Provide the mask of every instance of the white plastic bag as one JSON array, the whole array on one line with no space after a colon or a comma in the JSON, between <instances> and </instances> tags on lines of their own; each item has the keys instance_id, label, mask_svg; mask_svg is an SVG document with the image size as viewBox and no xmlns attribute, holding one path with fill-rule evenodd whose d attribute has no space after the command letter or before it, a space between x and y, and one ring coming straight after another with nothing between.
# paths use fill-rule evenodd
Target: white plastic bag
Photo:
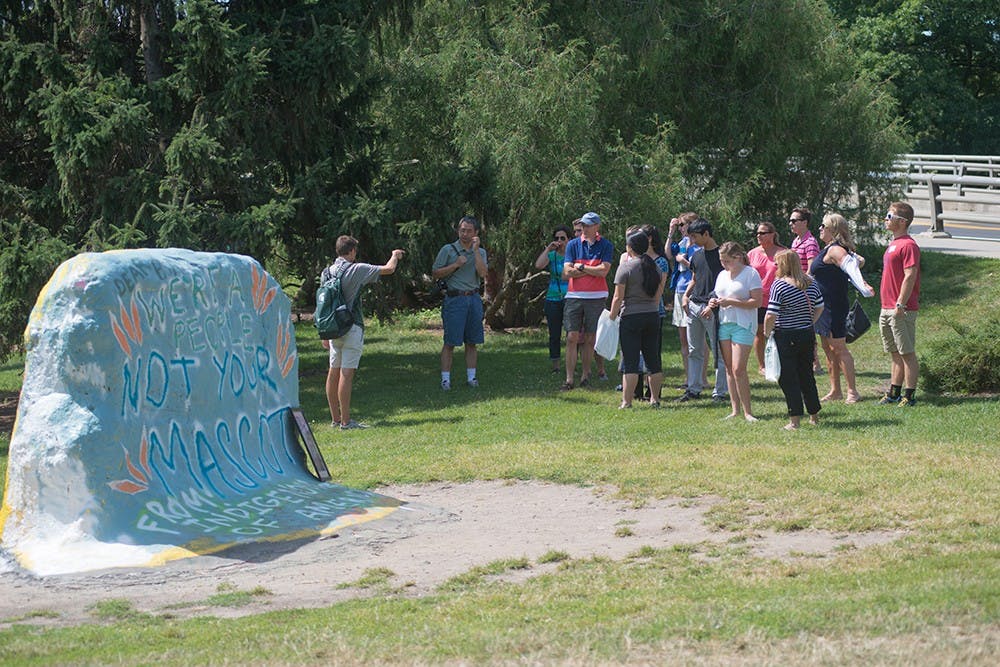
<instances>
[{"instance_id":1,"label":"white plastic bag","mask_svg":"<svg viewBox=\"0 0 1000 667\"><path fill-rule=\"evenodd\" d=\"M597 328L594 348L597 353L604 358L610 360L615 358L617 354L619 345L619 320L610 320L610 311L605 309L600 316Z\"/></svg>"},{"instance_id":2,"label":"white plastic bag","mask_svg":"<svg viewBox=\"0 0 1000 667\"><path fill-rule=\"evenodd\" d=\"M765 379L773 382L777 382L780 376L781 368L777 347L773 335L770 335L767 340L764 351L764 359Z\"/></svg>"}]
</instances>

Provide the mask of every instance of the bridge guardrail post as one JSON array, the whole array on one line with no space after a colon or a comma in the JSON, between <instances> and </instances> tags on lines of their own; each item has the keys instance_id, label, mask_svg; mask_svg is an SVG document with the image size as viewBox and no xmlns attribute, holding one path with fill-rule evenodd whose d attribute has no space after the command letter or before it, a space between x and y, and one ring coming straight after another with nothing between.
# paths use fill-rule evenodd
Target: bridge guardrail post
<instances>
[{"instance_id":1,"label":"bridge guardrail post","mask_svg":"<svg viewBox=\"0 0 1000 667\"><path fill-rule=\"evenodd\" d=\"M944 225L943 204L941 200L941 184L932 174L928 179L928 199L930 208L931 228L928 233L933 237L938 238L951 238L951 234L944 229Z\"/></svg>"}]
</instances>

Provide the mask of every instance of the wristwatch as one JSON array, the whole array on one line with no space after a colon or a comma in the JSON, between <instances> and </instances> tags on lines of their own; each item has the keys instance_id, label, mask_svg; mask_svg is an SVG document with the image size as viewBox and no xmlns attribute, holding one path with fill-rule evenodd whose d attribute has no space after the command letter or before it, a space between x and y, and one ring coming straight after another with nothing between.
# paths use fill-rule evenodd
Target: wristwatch
<instances>
[{"instance_id":1,"label":"wristwatch","mask_svg":"<svg viewBox=\"0 0 1000 667\"><path fill-rule=\"evenodd\" d=\"M905 305L900 303L896 303L895 306L898 309L906 310Z\"/></svg>"}]
</instances>

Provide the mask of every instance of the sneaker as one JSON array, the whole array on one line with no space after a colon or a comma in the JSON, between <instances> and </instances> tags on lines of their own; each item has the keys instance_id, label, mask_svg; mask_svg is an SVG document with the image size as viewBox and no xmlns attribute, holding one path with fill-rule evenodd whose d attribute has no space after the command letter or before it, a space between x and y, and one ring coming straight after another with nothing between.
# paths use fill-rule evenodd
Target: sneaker
<instances>
[{"instance_id":1,"label":"sneaker","mask_svg":"<svg viewBox=\"0 0 1000 667\"><path fill-rule=\"evenodd\" d=\"M910 398L902 397L898 402L897 407L914 407L917 402L915 398Z\"/></svg>"},{"instance_id":2,"label":"sneaker","mask_svg":"<svg viewBox=\"0 0 1000 667\"><path fill-rule=\"evenodd\" d=\"M609 378L606 372L602 372L602 373L598 375L598 380L604 382L610 381L609 380Z\"/></svg>"},{"instance_id":3,"label":"sneaker","mask_svg":"<svg viewBox=\"0 0 1000 667\"><path fill-rule=\"evenodd\" d=\"M701 397L700 393L697 393L689 391L686 391L680 396L673 400L679 403L687 402L693 400L700 399Z\"/></svg>"},{"instance_id":4,"label":"sneaker","mask_svg":"<svg viewBox=\"0 0 1000 667\"><path fill-rule=\"evenodd\" d=\"M723 395L713 394L712 397L712 403L728 403L730 398L726 395Z\"/></svg>"},{"instance_id":5,"label":"sneaker","mask_svg":"<svg viewBox=\"0 0 1000 667\"><path fill-rule=\"evenodd\" d=\"M450 381L448 380L442 379L441 384L441 389L444 391L450 391L451 387Z\"/></svg>"},{"instance_id":6,"label":"sneaker","mask_svg":"<svg viewBox=\"0 0 1000 667\"><path fill-rule=\"evenodd\" d=\"M877 403L881 405L886 405L897 404L901 402L901 396L892 397L889 393L885 393L883 397Z\"/></svg>"},{"instance_id":7,"label":"sneaker","mask_svg":"<svg viewBox=\"0 0 1000 667\"><path fill-rule=\"evenodd\" d=\"M479 386L478 380L475 377L467 382L468 386L472 388L478 388Z\"/></svg>"},{"instance_id":8,"label":"sneaker","mask_svg":"<svg viewBox=\"0 0 1000 667\"><path fill-rule=\"evenodd\" d=\"M368 425L364 423L356 421L352 419L347 422L340 425L340 429L344 430L363 429L368 428Z\"/></svg>"}]
</instances>

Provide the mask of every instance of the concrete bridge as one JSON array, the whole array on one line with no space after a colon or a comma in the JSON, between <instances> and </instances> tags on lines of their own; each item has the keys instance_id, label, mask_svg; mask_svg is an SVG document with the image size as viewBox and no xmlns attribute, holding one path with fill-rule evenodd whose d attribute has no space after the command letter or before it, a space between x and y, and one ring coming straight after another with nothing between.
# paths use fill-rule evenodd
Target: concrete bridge
<instances>
[{"instance_id":1,"label":"concrete bridge","mask_svg":"<svg viewBox=\"0 0 1000 667\"><path fill-rule=\"evenodd\" d=\"M914 234L939 239L938 246L958 249L967 248L989 253L992 245L1000 245L1000 156L945 155L931 154L905 154L894 163L892 177L904 186L904 199L914 207L916 217L912 229ZM961 243L949 243L947 239L961 240Z\"/></svg>"}]
</instances>

